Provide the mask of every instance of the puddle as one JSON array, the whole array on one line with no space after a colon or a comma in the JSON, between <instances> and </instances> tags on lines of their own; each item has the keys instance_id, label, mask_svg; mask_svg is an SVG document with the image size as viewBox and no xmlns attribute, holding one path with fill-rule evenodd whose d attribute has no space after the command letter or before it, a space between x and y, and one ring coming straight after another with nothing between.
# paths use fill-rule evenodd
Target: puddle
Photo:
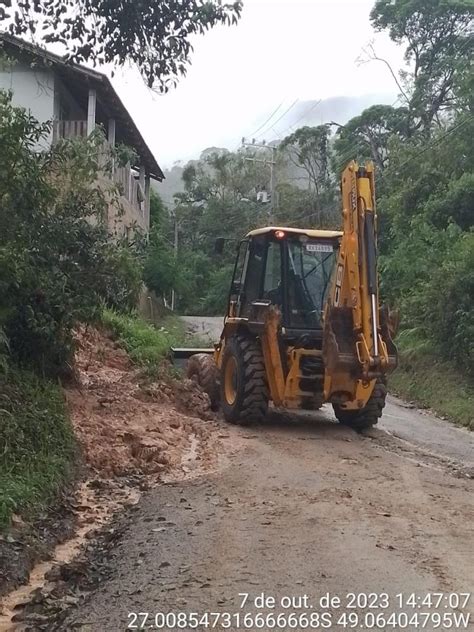
<instances>
[{"instance_id":1,"label":"puddle","mask_svg":"<svg viewBox=\"0 0 474 632\"><path fill-rule=\"evenodd\" d=\"M137 503L140 497L140 492L136 489L128 487L102 490L91 489L87 481L79 487L75 507L79 517L75 535L65 542L56 546L52 554L51 560L38 563L31 571L28 584L22 586L10 593L0 600L0 632L19 632L26 626L20 622L16 623L12 621L12 617L20 612L23 604L28 602L33 592L39 588L43 588L47 582L45 576L55 565L67 563L73 560L86 540L89 533L105 525L114 513L125 506Z\"/></svg>"}]
</instances>

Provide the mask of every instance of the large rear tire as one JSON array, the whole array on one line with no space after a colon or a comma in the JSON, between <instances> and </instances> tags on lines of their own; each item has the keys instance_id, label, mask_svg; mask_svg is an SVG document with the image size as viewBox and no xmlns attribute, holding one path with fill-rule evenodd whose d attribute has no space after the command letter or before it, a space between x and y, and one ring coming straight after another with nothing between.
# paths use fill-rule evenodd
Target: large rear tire
<instances>
[{"instance_id":1,"label":"large rear tire","mask_svg":"<svg viewBox=\"0 0 474 632\"><path fill-rule=\"evenodd\" d=\"M334 413L339 422L344 425L348 426L358 431L369 428L377 424L378 420L382 415L383 409L385 406L387 391L386 384L381 380L377 380L372 394L364 408L357 410L346 410L335 404L333 404Z\"/></svg>"},{"instance_id":2,"label":"large rear tire","mask_svg":"<svg viewBox=\"0 0 474 632\"><path fill-rule=\"evenodd\" d=\"M231 423L243 425L262 420L266 415L268 407L269 395L264 362L261 348L256 340L242 336L235 336L228 339L224 349L221 371L221 396L222 408L225 419Z\"/></svg>"},{"instance_id":3,"label":"large rear tire","mask_svg":"<svg viewBox=\"0 0 474 632\"><path fill-rule=\"evenodd\" d=\"M209 397L212 411L218 410L220 401L219 379L219 372L212 355L203 353L191 355L188 361L186 369L187 377L196 381Z\"/></svg>"}]
</instances>

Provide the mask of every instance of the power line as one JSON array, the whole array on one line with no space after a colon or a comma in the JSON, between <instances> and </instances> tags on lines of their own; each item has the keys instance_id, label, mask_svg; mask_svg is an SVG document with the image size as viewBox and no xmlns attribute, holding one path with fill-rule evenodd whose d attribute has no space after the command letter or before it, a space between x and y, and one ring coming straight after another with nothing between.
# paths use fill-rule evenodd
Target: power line
<instances>
[{"instance_id":1,"label":"power line","mask_svg":"<svg viewBox=\"0 0 474 632\"><path fill-rule=\"evenodd\" d=\"M251 138L257 134L262 128L266 126L273 117L279 110L285 101L283 100L278 106L266 120L263 124L258 127L250 136L250 138Z\"/></svg>"},{"instance_id":2,"label":"power line","mask_svg":"<svg viewBox=\"0 0 474 632\"><path fill-rule=\"evenodd\" d=\"M287 128L280 134L283 135L290 129L295 127L302 119L307 117L321 102L323 100L319 99L316 103L311 106L307 112L306 112Z\"/></svg>"},{"instance_id":3,"label":"power line","mask_svg":"<svg viewBox=\"0 0 474 632\"><path fill-rule=\"evenodd\" d=\"M465 119L455 126L447 131L438 138L418 152L409 158L398 167L398 169L402 169L413 160L417 158L442 142L446 138L463 127L471 121L474 120L474 115L473 115L466 119ZM315 213L315 212L296 218L289 223L288 226L295 223L312 217ZM378 183L386 177L383 172L378 178ZM328 210L336 210L336 208L331 209L325 209Z\"/></svg>"},{"instance_id":4,"label":"power line","mask_svg":"<svg viewBox=\"0 0 474 632\"><path fill-rule=\"evenodd\" d=\"M273 123L271 127L275 126L278 122L286 116L289 112L296 104L299 100L298 98L297 98L283 114ZM265 130L257 136L263 136L268 130L268 129Z\"/></svg>"},{"instance_id":5,"label":"power line","mask_svg":"<svg viewBox=\"0 0 474 632\"><path fill-rule=\"evenodd\" d=\"M408 164L414 159L418 157L442 142L446 138L459 129L463 127L468 123L474 120L474 115L473 115L465 119L453 127L449 129L443 134L414 155L409 158L398 167L398 169L401 169ZM383 180L384 176L383 172L378 180Z\"/></svg>"}]
</instances>

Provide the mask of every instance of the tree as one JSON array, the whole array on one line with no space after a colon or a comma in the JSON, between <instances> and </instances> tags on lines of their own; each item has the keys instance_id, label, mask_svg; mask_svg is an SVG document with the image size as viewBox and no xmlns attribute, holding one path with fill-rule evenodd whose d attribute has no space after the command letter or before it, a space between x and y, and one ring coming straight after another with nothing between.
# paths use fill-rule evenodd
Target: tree
<instances>
[{"instance_id":1,"label":"tree","mask_svg":"<svg viewBox=\"0 0 474 632\"><path fill-rule=\"evenodd\" d=\"M330 176L330 154L329 147L330 125L326 124L315 127L304 126L285 138L279 146L280 151L284 152L292 164L306 172L308 179L309 189L312 193L313 209L316 213L318 223L321 228L324 222L324 207L331 206L334 195L334 191Z\"/></svg>"},{"instance_id":2,"label":"tree","mask_svg":"<svg viewBox=\"0 0 474 632\"><path fill-rule=\"evenodd\" d=\"M406 108L396 108L386 105L374 105L363 111L360 115L353 118L346 124L338 128L336 140L334 146L337 156L337 170L340 171L348 160L353 158L362 161L370 158L381 171L386 167L389 151L388 146L389 140L394 134L402 138L409 136L409 123Z\"/></svg>"},{"instance_id":3,"label":"tree","mask_svg":"<svg viewBox=\"0 0 474 632\"><path fill-rule=\"evenodd\" d=\"M471 59L474 46L473 30L474 8L471 2L463 0L386 0L377 0L371 14L371 20L376 30L388 29L391 39L399 44L406 44L405 58L411 65L410 75L405 74L403 78L409 82L409 106L411 116L426 134L430 135L432 123L445 111L456 107L457 91L462 77L472 72Z\"/></svg>"},{"instance_id":4,"label":"tree","mask_svg":"<svg viewBox=\"0 0 474 632\"><path fill-rule=\"evenodd\" d=\"M281 150L287 150L289 159L297 166L302 167L307 173L309 182L318 195L326 185L329 179L329 144L330 126L326 124L315 127L304 126L285 138L279 146Z\"/></svg>"},{"instance_id":5,"label":"tree","mask_svg":"<svg viewBox=\"0 0 474 632\"><path fill-rule=\"evenodd\" d=\"M161 234L157 230L153 230L150 236L150 241L144 266L143 280L149 289L155 292L157 296L166 296L172 289L179 290L179 280L177 276L178 271L175 256L171 246Z\"/></svg>"},{"instance_id":6,"label":"tree","mask_svg":"<svg viewBox=\"0 0 474 632\"><path fill-rule=\"evenodd\" d=\"M70 369L74 344L72 332L77 323L93 321L100 315L104 301L118 308L126 309L135 306L141 284L141 271L135 247L110 239L105 221L109 204L117 202L118 192L98 185L98 176L104 164L104 140L99 131L84 139L64 140L45 152L37 152L38 142L48 137L48 124L40 124L23 109L12 107L10 95L0 91L0 144L2 148L2 168L0 172L0 327L7 339L9 353L14 360L47 374L67 374ZM1 344L0 359L5 347Z\"/></svg>"},{"instance_id":7,"label":"tree","mask_svg":"<svg viewBox=\"0 0 474 632\"><path fill-rule=\"evenodd\" d=\"M190 36L201 34L218 24L235 24L240 16L242 7L241 0L223 4L218 0L19 0L14 3L4 0L0 7L0 21L7 22L11 33L21 35L26 33L39 34L45 43L59 43L67 46L69 59L76 62L109 63L121 66L128 62L136 64L150 88L156 84L162 91L166 91L177 83L178 77L185 74L192 50Z\"/></svg>"}]
</instances>

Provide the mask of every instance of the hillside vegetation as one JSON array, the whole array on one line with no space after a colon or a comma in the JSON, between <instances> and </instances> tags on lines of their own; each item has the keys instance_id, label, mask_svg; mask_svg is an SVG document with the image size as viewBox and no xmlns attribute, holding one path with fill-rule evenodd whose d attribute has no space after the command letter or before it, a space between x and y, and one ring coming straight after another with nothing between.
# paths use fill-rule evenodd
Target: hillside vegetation
<instances>
[{"instance_id":1,"label":"hillside vegetation","mask_svg":"<svg viewBox=\"0 0 474 632\"><path fill-rule=\"evenodd\" d=\"M0 92L0 145L2 149L2 168L0 172L0 454L0 528L8 524L12 512L31 514L48 504L73 473L76 448L67 410L63 398L61 383L74 379L75 328L79 324L99 321L105 304L120 310L130 309L135 305L141 284L141 235L129 243L110 238L105 220L109 201L119 194L115 189L106 190L97 186L97 175L104 162L103 140L99 132L84 140L59 142L50 150L38 152L37 147L49 134L49 124L40 124L23 109L12 106L10 95ZM114 158L118 161L122 159L118 151Z\"/></svg>"}]
</instances>

